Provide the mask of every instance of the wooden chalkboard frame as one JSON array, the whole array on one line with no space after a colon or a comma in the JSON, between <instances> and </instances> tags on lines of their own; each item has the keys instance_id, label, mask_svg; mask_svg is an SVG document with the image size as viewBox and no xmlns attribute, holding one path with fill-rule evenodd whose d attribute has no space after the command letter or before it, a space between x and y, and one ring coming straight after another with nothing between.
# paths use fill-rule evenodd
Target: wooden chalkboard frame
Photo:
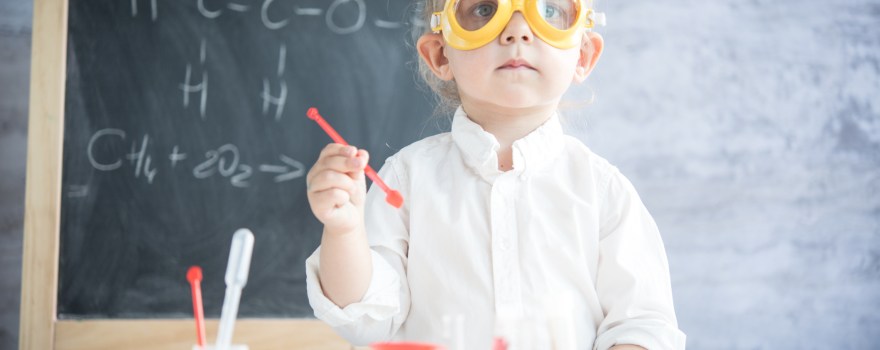
<instances>
[{"instance_id":1,"label":"wooden chalkboard frame","mask_svg":"<svg viewBox=\"0 0 880 350\"><path fill-rule=\"evenodd\" d=\"M132 320L127 319L57 320L57 309L61 191L68 20L68 0L34 0L27 167L19 349L190 349L196 339L192 320L170 319L154 319ZM247 319L237 322L234 342L247 344L253 349L351 349L350 345L319 320L308 319ZM208 338L213 339L217 329L217 320L208 320L207 325Z\"/></svg>"}]
</instances>

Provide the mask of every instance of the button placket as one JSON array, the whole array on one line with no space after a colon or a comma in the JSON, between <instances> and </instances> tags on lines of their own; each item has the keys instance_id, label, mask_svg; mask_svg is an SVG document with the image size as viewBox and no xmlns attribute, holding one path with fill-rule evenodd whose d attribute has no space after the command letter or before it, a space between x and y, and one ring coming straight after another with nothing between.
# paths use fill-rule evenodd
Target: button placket
<instances>
[{"instance_id":1,"label":"button placket","mask_svg":"<svg viewBox=\"0 0 880 350\"><path fill-rule=\"evenodd\" d=\"M493 276L495 291L496 312L507 314L521 314L522 310L520 290L520 273L517 246L517 230L513 194L514 178L512 173L505 173L498 177L493 184L491 197L492 235L492 250Z\"/></svg>"},{"instance_id":2,"label":"button placket","mask_svg":"<svg viewBox=\"0 0 880 350\"><path fill-rule=\"evenodd\" d=\"M491 197L491 206L490 210L492 225L492 237L491 237L493 272L493 276L496 312L501 312L506 309L506 305L509 303L507 289L505 284L508 279L508 274L506 260L501 248L501 243L506 229L504 219L504 210L502 180L499 176L492 184Z\"/></svg>"}]
</instances>

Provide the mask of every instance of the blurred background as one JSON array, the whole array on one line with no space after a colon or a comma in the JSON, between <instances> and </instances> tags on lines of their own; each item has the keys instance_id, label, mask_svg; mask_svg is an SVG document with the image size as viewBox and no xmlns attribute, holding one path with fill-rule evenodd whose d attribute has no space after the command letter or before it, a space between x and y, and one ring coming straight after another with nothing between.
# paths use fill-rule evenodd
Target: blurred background
<instances>
[{"instance_id":1,"label":"blurred background","mask_svg":"<svg viewBox=\"0 0 880 350\"><path fill-rule=\"evenodd\" d=\"M606 50L589 81L570 90L564 110L568 130L628 175L657 221L666 244L679 323L691 349L880 349L880 68L880 0L749 0L678 0L662 2L602 0L596 9L607 13L609 26L598 30L606 40ZM19 311L31 37L32 3L25 0L0 0L0 349L17 349Z\"/></svg>"},{"instance_id":2,"label":"blurred background","mask_svg":"<svg viewBox=\"0 0 880 350\"><path fill-rule=\"evenodd\" d=\"M0 0L0 350L17 349L21 276L22 239L24 208L24 194L27 141L28 108L31 43L32 3L26 0Z\"/></svg>"}]
</instances>

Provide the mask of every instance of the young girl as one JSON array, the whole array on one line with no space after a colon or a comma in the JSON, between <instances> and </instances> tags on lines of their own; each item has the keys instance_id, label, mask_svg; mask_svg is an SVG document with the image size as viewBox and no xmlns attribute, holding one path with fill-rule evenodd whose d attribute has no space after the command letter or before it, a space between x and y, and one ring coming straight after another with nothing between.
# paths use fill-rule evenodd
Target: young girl
<instances>
[{"instance_id":1,"label":"young girl","mask_svg":"<svg viewBox=\"0 0 880 350\"><path fill-rule=\"evenodd\" d=\"M588 0L449 0L437 7L428 0L425 19L431 26L416 44L423 65L432 75L429 83L447 101L461 102L453 117L451 131L418 141L388 158L379 173L389 186L401 192L405 202L399 210L385 203L385 194L375 186L366 194L363 170L368 160L368 152L339 144L328 144L307 176L308 196L313 213L324 225L321 245L306 262L308 295L316 316L354 344L399 340L444 343L450 316L459 321L464 342L448 346L491 350L498 327L510 327L521 332L536 332L548 323L567 324L569 343L555 346L577 349L683 349L685 336L678 328L673 306L668 265L658 229L630 183L619 171L576 139L563 134L556 112L560 99L572 82L584 82L602 52L603 38L590 30L596 19ZM511 346L550 349L550 344L537 345L511 342Z\"/></svg>"}]
</instances>

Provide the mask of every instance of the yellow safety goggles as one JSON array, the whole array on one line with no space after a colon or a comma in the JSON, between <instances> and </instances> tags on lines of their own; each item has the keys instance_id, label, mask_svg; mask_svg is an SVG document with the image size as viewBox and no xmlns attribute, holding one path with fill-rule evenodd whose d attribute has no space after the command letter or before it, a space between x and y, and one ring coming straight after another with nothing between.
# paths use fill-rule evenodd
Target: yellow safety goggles
<instances>
[{"instance_id":1,"label":"yellow safety goggles","mask_svg":"<svg viewBox=\"0 0 880 350\"><path fill-rule=\"evenodd\" d=\"M591 29L597 24L605 26L605 18L603 13L594 13L589 4L590 0L446 0L443 12L433 12L430 25L434 33L442 33L447 44L459 50L472 50L483 46L495 39L506 27L515 12L520 11L534 34L547 43L562 50L578 46L582 28Z\"/></svg>"}]
</instances>

